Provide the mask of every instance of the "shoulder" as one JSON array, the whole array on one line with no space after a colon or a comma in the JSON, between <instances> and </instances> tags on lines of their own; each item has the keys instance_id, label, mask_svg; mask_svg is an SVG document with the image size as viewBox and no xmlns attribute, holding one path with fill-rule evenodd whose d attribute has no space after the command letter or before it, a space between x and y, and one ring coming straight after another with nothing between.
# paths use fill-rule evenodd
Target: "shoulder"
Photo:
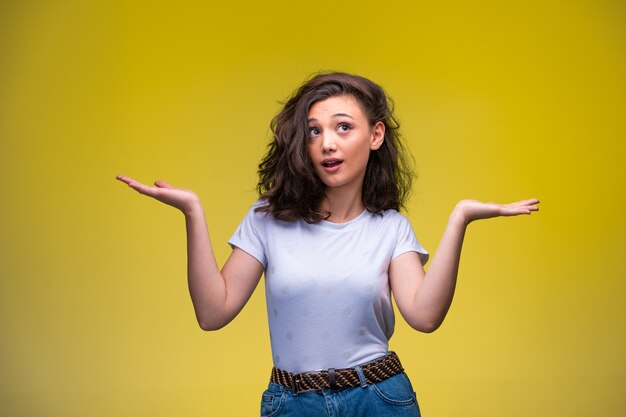
<instances>
[{"instance_id":1,"label":"shoulder","mask_svg":"<svg viewBox=\"0 0 626 417\"><path fill-rule=\"evenodd\" d=\"M283 226L294 222L289 222L277 219L269 210L269 202L265 199L262 198L255 201L251 206L245 216L244 222L252 223L258 228L266 228L285 227Z\"/></svg>"},{"instance_id":2,"label":"shoulder","mask_svg":"<svg viewBox=\"0 0 626 417\"><path fill-rule=\"evenodd\" d=\"M256 210L258 208L268 207L269 206L269 202L265 199L261 198L258 198L251 206L251 211L252 209Z\"/></svg>"},{"instance_id":3,"label":"shoulder","mask_svg":"<svg viewBox=\"0 0 626 417\"><path fill-rule=\"evenodd\" d=\"M263 220L271 219L272 217L266 210L269 205L267 201L263 199L258 199L251 205L245 217L251 217L256 219Z\"/></svg>"},{"instance_id":4,"label":"shoulder","mask_svg":"<svg viewBox=\"0 0 626 417\"><path fill-rule=\"evenodd\" d=\"M384 210L382 214L382 225L388 232L394 234L400 239L409 239L414 238L414 234L413 227L408 217L394 209Z\"/></svg>"},{"instance_id":5,"label":"shoulder","mask_svg":"<svg viewBox=\"0 0 626 417\"><path fill-rule=\"evenodd\" d=\"M272 216L262 209L268 204L263 200L259 199L252 204L248 209L241 222L240 228L243 227L247 227L255 229L265 228L266 223L272 219Z\"/></svg>"},{"instance_id":6,"label":"shoulder","mask_svg":"<svg viewBox=\"0 0 626 417\"><path fill-rule=\"evenodd\" d=\"M405 225L410 225L410 221L405 215L394 209L388 209L383 211L381 215L384 221L389 224L393 224L398 226Z\"/></svg>"},{"instance_id":7,"label":"shoulder","mask_svg":"<svg viewBox=\"0 0 626 417\"><path fill-rule=\"evenodd\" d=\"M378 213L368 212L365 220L369 227L373 227L381 233L398 236L406 234L408 231L412 230L412 226L409 220L406 216L394 209L388 209Z\"/></svg>"}]
</instances>

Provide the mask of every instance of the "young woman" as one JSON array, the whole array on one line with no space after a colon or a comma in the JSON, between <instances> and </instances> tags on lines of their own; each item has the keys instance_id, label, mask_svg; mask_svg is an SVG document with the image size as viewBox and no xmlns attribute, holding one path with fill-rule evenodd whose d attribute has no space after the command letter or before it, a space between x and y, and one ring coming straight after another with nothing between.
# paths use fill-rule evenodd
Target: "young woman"
<instances>
[{"instance_id":1,"label":"young woman","mask_svg":"<svg viewBox=\"0 0 626 417\"><path fill-rule=\"evenodd\" d=\"M233 251L221 270L213 254L200 198L193 192L156 180L154 188L122 175L116 177L135 190L181 210L186 217L189 289L200 328L213 331L227 325L242 309L264 273L274 367L268 388L262 395L261 416L379 416L383 415L416 416L420 414L415 394L396 354L388 351L388 341L395 328L391 292L404 319L417 331L432 332L441 325L453 298L463 239L468 224L474 220L531 213L538 210L536 198L505 205L464 200L456 204L428 273L422 268L429 256L416 239L408 219L398 212L407 198L412 178L388 99L381 87L365 78L343 73L321 73L300 86L272 122L273 141L259 167L259 199L252 207L230 240Z\"/></svg>"}]
</instances>

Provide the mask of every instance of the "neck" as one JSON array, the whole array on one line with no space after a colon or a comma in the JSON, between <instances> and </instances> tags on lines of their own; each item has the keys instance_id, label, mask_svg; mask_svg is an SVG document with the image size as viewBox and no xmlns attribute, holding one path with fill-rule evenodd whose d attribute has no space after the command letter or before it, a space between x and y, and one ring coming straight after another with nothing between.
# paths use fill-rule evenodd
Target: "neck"
<instances>
[{"instance_id":1,"label":"neck","mask_svg":"<svg viewBox=\"0 0 626 417\"><path fill-rule=\"evenodd\" d=\"M330 212L330 217L325 220L335 223L343 223L351 220L359 216L365 208L362 198L362 191L360 187L350 191L332 188L327 188L324 199L322 200L321 207L324 210Z\"/></svg>"}]
</instances>

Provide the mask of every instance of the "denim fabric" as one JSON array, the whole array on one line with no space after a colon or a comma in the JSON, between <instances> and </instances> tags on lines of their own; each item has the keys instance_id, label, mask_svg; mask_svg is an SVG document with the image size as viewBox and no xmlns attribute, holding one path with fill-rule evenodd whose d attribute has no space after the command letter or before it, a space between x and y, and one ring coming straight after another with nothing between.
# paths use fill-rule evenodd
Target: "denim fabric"
<instances>
[{"instance_id":1,"label":"denim fabric","mask_svg":"<svg viewBox=\"0 0 626 417\"><path fill-rule=\"evenodd\" d=\"M325 416L329 417L372 416L401 416L420 417L420 412L416 397L411 384L406 374L400 373L381 382L357 387L338 389L327 389L315 391L304 392L294 395L291 390L281 385L270 382L268 388L263 394L261 404L261 417L275 417L279 416L292 417L316 417Z\"/></svg>"}]
</instances>

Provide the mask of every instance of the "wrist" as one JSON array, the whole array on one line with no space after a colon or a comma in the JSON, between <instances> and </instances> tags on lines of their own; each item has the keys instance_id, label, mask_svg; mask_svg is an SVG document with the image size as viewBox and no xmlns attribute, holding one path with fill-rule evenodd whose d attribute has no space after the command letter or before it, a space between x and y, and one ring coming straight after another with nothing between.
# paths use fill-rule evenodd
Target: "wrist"
<instances>
[{"instance_id":1,"label":"wrist","mask_svg":"<svg viewBox=\"0 0 626 417\"><path fill-rule=\"evenodd\" d=\"M463 200L456 205L451 214L449 219L450 223L452 223L461 227L466 227L471 221L465 209L464 202Z\"/></svg>"},{"instance_id":2,"label":"wrist","mask_svg":"<svg viewBox=\"0 0 626 417\"><path fill-rule=\"evenodd\" d=\"M205 215L204 214L204 212L203 207L199 199L198 199L182 210L183 213L186 218L191 218L201 216Z\"/></svg>"}]
</instances>

